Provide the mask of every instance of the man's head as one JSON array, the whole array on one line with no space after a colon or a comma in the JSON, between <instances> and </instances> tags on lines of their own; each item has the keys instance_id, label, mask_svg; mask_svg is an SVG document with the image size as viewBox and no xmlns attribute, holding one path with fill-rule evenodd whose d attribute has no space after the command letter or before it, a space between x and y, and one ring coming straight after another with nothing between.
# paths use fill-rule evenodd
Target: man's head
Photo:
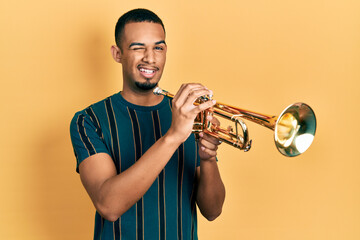
<instances>
[{"instance_id":1,"label":"man's head","mask_svg":"<svg viewBox=\"0 0 360 240\"><path fill-rule=\"evenodd\" d=\"M123 33L125 26L127 23L138 22L148 22L157 23L161 25L165 34L165 28L163 23L161 19L153 12L149 10L145 9L133 9L135 10L131 10L124 14L119 18L115 28L115 41L117 46L121 49L121 42Z\"/></svg>"},{"instance_id":2,"label":"man's head","mask_svg":"<svg viewBox=\"0 0 360 240\"><path fill-rule=\"evenodd\" d=\"M116 47L115 45L111 48L113 57L116 61L122 64L123 74L123 91L130 89L133 91L148 91L154 88L157 84L161 77L165 63L167 47L165 41L165 31L162 21L155 14L148 10L142 9L136 9L124 14L118 21L115 32L116 40Z\"/></svg>"}]
</instances>

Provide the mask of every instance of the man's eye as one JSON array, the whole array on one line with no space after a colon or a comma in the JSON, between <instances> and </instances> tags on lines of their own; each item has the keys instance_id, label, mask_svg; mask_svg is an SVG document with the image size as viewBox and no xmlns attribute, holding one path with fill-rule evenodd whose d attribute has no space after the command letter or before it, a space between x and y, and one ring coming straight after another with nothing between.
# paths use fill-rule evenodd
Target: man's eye
<instances>
[{"instance_id":1,"label":"man's eye","mask_svg":"<svg viewBox=\"0 0 360 240\"><path fill-rule=\"evenodd\" d=\"M163 48L158 46L154 48L156 49L154 50L163 50Z\"/></svg>"},{"instance_id":2,"label":"man's eye","mask_svg":"<svg viewBox=\"0 0 360 240\"><path fill-rule=\"evenodd\" d=\"M145 48L139 47L138 48L134 48L132 49L136 51L139 50L143 50Z\"/></svg>"}]
</instances>

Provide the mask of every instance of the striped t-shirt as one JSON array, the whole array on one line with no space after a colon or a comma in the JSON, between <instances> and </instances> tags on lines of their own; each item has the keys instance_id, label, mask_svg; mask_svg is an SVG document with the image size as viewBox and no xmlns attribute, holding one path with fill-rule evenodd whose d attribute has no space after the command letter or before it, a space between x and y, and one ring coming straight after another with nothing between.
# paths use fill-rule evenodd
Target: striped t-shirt
<instances>
[{"instance_id":1,"label":"striped t-shirt","mask_svg":"<svg viewBox=\"0 0 360 240\"><path fill-rule=\"evenodd\" d=\"M193 134L178 148L150 188L142 198L118 219L114 222L107 221L96 211L94 239L149 240L155 239L159 240L168 239L166 240L197 239L197 223L195 201L195 171L199 163L197 146ZM117 93L76 113L71 122L70 130L72 142L77 162L76 171L79 172L79 164L88 157L100 152L109 154L113 159L118 175L131 166L162 136L167 132L171 124L171 99L164 97L163 101L155 106L140 106L129 103L121 95Z\"/></svg>"}]
</instances>

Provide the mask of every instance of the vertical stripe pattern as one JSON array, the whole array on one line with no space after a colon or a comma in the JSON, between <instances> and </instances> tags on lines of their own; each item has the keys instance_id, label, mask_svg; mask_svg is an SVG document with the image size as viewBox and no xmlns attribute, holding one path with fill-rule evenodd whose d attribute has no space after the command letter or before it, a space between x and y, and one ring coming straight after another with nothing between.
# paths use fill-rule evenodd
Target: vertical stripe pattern
<instances>
[{"instance_id":1,"label":"vertical stripe pattern","mask_svg":"<svg viewBox=\"0 0 360 240\"><path fill-rule=\"evenodd\" d=\"M158 188L159 195L159 239L161 240L165 240L166 238L166 231L165 233L166 228L165 209L165 190L164 186L165 182L165 169L163 169L160 173L158 178L159 184L159 190ZM153 125L154 125L155 141L157 141L161 136L161 126L158 114L158 111L152 111Z\"/></svg>"},{"instance_id":2,"label":"vertical stripe pattern","mask_svg":"<svg viewBox=\"0 0 360 240\"><path fill-rule=\"evenodd\" d=\"M116 121L112 105L110 98L109 98L105 100L106 111L108 116L109 126L111 136L112 150L113 157L116 163L116 167L118 175L120 172L120 150L118 138L118 131L116 123Z\"/></svg>"},{"instance_id":3,"label":"vertical stripe pattern","mask_svg":"<svg viewBox=\"0 0 360 240\"><path fill-rule=\"evenodd\" d=\"M88 152L89 156L94 154L96 153L95 149L89 139L86 134L86 131L84 125L84 115L79 115L77 122L78 131L80 135L80 137L86 148Z\"/></svg>"},{"instance_id":4,"label":"vertical stripe pattern","mask_svg":"<svg viewBox=\"0 0 360 240\"><path fill-rule=\"evenodd\" d=\"M195 150L196 148L195 155L195 164L194 177L194 181L191 195L190 199L191 215L191 234L190 239L195 239L196 235L195 237L196 216L196 196L195 192L197 188L197 180L196 182L197 176L197 172L196 171L198 166L197 165L198 157L197 152L198 154L198 145L196 141L195 142Z\"/></svg>"},{"instance_id":5,"label":"vertical stripe pattern","mask_svg":"<svg viewBox=\"0 0 360 240\"><path fill-rule=\"evenodd\" d=\"M178 152L178 157L179 155L178 162L178 184L177 188L178 194L178 204L177 208L178 220L178 239L180 240L184 239L182 237L182 189L183 177L184 157L184 147L182 143L179 147Z\"/></svg>"},{"instance_id":6,"label":"vertical stripe pattern","mask_svg":"<svg viewBox=\"0 0 360 240\"><path fill-rule=\"evenodd\" d=\"M113 158L115 162L116 168L118 175L121 171L121 170L120 147L118 137L118 131L116 123L116 121L112 104L110 98L109 98L105 100L106 111L108 116L109 127L111 136L111 140L113 153ZM115 221L113 225L113 228L114 240L120 240L121 238L121 217Z\"/></svg>"},{"instance_id":7,"label":"vertical stripe pattern","mask_svg":"<svg viewBox=\"0 0 360 240\"><path fill-rule=\"evenodd\" d=\"M104 138L99 122L99 121L94 112L92 108L90 107L88 107L85 111L90 117L96 128L96 131L101 139L105 139Z\"/></svg>"},{"instance_id":8,"label":"vertical stripe pattern","mask_svg":"<svg viewBox=\"0 0 360 240\"><path fill-rule=\"evenodd\" d=\"M141 147L142 149L141 142L140 128L139 124L135 110L128 108L128 112L129 112L132 124L134 134L135 150L135 161L136 161L141 157L142 153ZM138 240L142 240L144 239L143 232L143 197L136 203L137 221L137 238Z\"/></svg>"},{"instance_id":9,"label":"vertical stripe pattern","mask_svg":"<svg viewBox=\"0 0 360 240\"><path fill-rule=\"evenodd\" d=\"M196 196L195 173L196 169L197 147L192 135L187 141L180 145L144 196L119 218L114 222L106 220L97 211L95 217L95 224L94 239L123 240L127 239L140 240L184 240L197 239L196 205L195 200ZM149 107L137 106L128 102L122 97L121 93L117 93L76 113L71 122L70 129L71 137L77 162L76 169L77 173L80 164L89 156L102 152L110 155L116 168L117 174L124 172L140 159L143 153L147 150L166 133L171 125L172 112L171 99L165 98L159 105Z\"/></svg>"}]
</instances>

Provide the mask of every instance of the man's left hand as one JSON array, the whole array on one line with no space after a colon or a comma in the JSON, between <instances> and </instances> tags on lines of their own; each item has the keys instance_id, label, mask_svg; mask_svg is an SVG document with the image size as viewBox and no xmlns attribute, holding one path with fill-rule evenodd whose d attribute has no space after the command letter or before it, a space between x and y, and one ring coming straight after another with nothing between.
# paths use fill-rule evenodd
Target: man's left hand
<instances>
[{"instance_id":1,"label":"man's left hand","mask_svg":"<svg viewBox=\"0 0 360 240\"><path fill-rule=\"evenodd\" d=\"M203 132L202 131L199 135L199 142L198 140L199 146L199 151L200 159L203 160L215 160L215 158L217 154L218 144L219 146L222 142L218 139L210 135ZM220 124L219 120L214 117L210 116L207 116L207 118L211 123L216 125L219 126Z\"/></svg>"}]
</instances>

